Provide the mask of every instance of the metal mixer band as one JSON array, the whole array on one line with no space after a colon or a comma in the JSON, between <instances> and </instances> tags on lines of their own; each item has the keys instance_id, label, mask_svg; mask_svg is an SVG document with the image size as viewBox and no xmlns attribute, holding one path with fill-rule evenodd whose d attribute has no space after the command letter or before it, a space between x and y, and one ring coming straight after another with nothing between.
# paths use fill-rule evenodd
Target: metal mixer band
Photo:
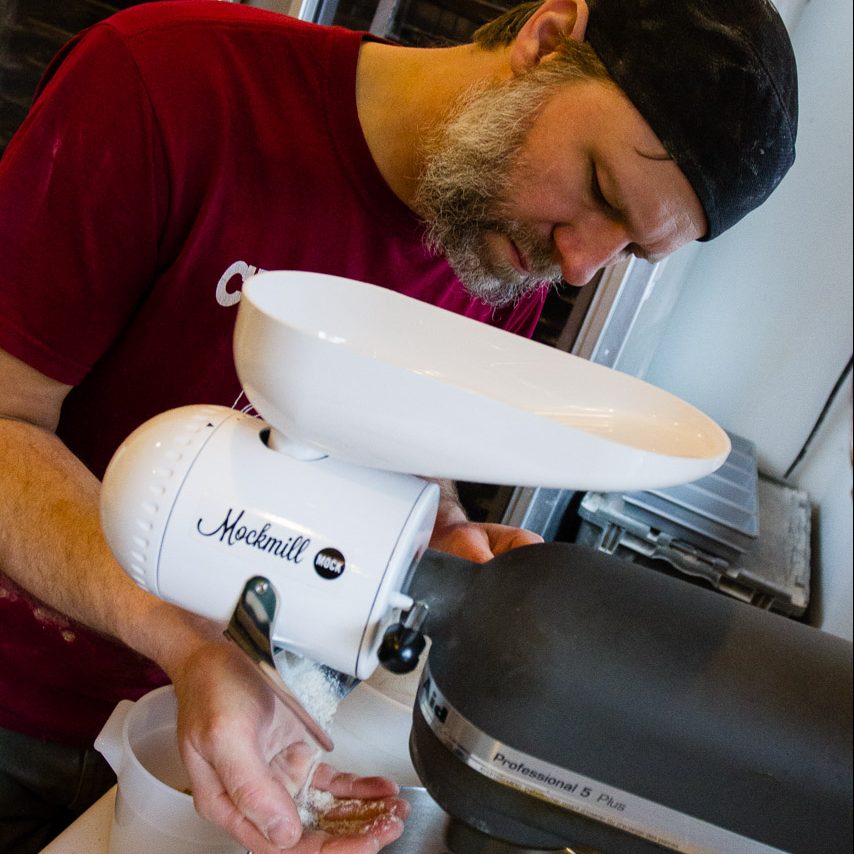
<instances>
[{"instance_id":1,"label":"metal mixer band","mask_svg":"<svg viewBox=\"0 0 854 854\"><path fill-rule=\"evenodd\" d=\"M426 666L418 696L419 709L425 721L442 744L467 766L498 783L511 787L684 854L718 854L725 851L738 851L747 854L782 854L781 850L743 836L529 755L491 737L466 718L446 700Z\"/></svg>"}]
</instances>

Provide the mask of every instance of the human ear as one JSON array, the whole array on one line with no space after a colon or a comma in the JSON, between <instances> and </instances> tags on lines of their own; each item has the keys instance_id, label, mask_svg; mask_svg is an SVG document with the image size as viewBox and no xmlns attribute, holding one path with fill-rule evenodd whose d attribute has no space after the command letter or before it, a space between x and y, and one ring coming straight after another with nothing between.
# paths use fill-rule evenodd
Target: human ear
<instances>
[{"instance_id":1,"label":"human ear","mask_svg":"<svg viewBox=\"0 0 854 854\"><path fill-rule=\"evenodd\" d=\"M546 0L523 26L510 47L510 62L513 73L518 74L534 66L551 53L567 36L578 41L583 41L588 18L588 10L585 0Z\"/></svg>"}]
</instances>

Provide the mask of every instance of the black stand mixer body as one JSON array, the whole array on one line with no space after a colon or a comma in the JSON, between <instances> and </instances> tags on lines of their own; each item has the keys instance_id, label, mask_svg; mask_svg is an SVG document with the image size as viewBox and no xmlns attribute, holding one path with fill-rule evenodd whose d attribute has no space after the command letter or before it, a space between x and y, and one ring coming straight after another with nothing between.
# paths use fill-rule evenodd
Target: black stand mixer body
<instances>
[{"instance_id":1,"label":"black stand mixer body","mask_svg":"<svg viewBox=\"0 0 854 854\"><path fill-rule=\"evenodd\" d=\"M408 592L431 608L424 632L433 640L414 716L411 750L415 767L429 793L449 815L487 836L525 850L553 850L578 845L613 854L661 851L748 851L849 852L852 847L852 664L851 643L681 580L579 546L555 543L518 549L480 566L428 551L417 568Z\"/></svg>"}]
</instances>

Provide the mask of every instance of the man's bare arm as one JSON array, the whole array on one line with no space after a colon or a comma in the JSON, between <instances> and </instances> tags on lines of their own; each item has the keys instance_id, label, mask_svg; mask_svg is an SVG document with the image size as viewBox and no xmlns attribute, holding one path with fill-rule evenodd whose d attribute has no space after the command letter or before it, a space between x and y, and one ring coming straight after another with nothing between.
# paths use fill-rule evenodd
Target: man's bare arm
<instances>
[{"instance_id":1,"label":"man's bare arm","mask_svg":"<svg viewBox=\"0 0 854 854\"><path fill-rule=\"evenodd\" d=\"M178 649L183 657L192 645L211 635L212 628L205 622L146 593L133 583L115 561L101 533L99 519L99 482L53 433L59 418L60 408L70 387L53 380L0 350L0 471L0 567L13 581L55 609L100 632L116 637L167 668ZM168 642L163 634L168 626Z\"/></svg>"}]
</instances>

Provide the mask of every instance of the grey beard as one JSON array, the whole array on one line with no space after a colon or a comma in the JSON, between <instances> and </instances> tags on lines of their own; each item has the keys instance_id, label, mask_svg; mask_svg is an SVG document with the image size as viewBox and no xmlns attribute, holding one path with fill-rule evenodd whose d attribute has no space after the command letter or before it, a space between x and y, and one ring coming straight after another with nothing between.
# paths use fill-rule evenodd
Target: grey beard
<instances>
[{"instance_id":1,"label":"grey beard","mask_svg":"<svg viewBox=\"0 0 854 854\"><path fill-rule=\"evenodd\" d=\"M426 223L426 244L431 250L444 255L469 293L491 306L502 306L516 301L532 290L560 279L560 269L553 262L553 247L523 225L506 218L504 211L510 172L518 157L528 132L546 99L553 91L553 81L541 81L533 72L505 83L485 85L466 93L460 100L450 117L425 145L425 167L419 181L416 206ZM522 274L511 265L492 258L487 242L488 234L504 235L513 241L528 261L530 273Z\"/></svg>"},{"instance_id":2,"label":"grey beard","mask_svg":"<svg viewBox=\"0 0 854 854\"><path fill-rule=\"evenodd\" d=\"M503 222L484 229L488 232L503 235L511 239L525 255L531 266L531 272L522 274L510 264L488 259L489 251L482 231L472 235L469 241L456 240L457 243L439 242L432 233L435 229L428 229L428 245L435 251L443 253L468 292L490 306L499 307L516 302L531 291L557 283L561 280L561 269L553 263L551 250L541 247L537 238L525 230L523 226L510 222Z\"/></svg>"}]
</instances>

